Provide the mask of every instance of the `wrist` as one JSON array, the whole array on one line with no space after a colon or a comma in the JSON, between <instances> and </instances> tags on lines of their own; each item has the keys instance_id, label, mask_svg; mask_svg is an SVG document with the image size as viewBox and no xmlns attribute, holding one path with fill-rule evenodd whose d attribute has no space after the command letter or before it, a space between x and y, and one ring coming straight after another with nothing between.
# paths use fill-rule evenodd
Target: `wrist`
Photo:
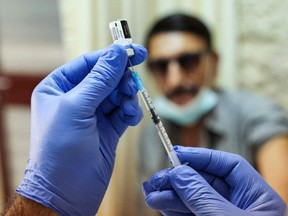
<instances>
[{"instance_id":1,"label":"wrist","mask_svg":"<svg viewBox=\"0 0 288 216\"><path fill-rule=\"evenodd\" d=\"M60 185L59 181L53 184L44 177L37 172L32 171L29 169L29 173L26 168L25 176L22 181L20 185L16 190L17 194L27 198L36 202L51 209L59 215L91 215L95 215L97 211L94 203L101 203L97 200L93 200L93 205L87 205L82 201L78 199L80 193L78 193L76 198L74 192L68 188L58 186Z\"/></svg>"},{"instance_id":2,"label":"wrist","mask_svg":"<svg viewBox=\"0 0 288 216\"><path fill-rule=\"evenodd\" d=\"M16 195L11 204L4 215L7 216L13 216L17 215L28 216L37 216L41 215L50 216L57 216L58 214L51 209L32 200L27 198L20 195Z\"/></svg>"}]
</instances>

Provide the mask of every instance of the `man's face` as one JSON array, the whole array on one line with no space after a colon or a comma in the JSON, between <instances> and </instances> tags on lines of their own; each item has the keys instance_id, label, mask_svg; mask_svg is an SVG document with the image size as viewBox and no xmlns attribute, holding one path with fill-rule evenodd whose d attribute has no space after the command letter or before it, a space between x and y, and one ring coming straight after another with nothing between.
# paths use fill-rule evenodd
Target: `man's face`
<instances>
[{"instance_id":1,"label":"man's face","mask_svg":"<svg viewBox=\"0 0 288 216\"><path fill-rule=\"evenodd\" d=\"M205 70L207 70L207 43L200 37L191 33L175 32L167 32L154 35L151 39L149 45L149 55L148 66L151 71L160 91L167 96L170 100L179 105L183 105L195 98L201 88L205 83Z\"/></svg>"}]
</instances>

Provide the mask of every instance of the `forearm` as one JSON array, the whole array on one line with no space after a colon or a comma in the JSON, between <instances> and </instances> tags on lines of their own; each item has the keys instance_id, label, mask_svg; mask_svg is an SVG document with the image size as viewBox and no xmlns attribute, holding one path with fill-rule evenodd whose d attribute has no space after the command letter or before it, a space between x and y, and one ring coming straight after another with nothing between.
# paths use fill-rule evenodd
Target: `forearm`
<instances>
[{"instance_id":1,"label":"forearm","mask_svg":"<svg viewBox=\"0 0 288 216\"><path fill-rule=\"evenodd\" d=\"M57 216L57 214L52 210L36 202L22 196L18 195L16 195L14 200L11 205L3 216L19 216L17 215L26 216Z\"/></svg>"}]
</instances>

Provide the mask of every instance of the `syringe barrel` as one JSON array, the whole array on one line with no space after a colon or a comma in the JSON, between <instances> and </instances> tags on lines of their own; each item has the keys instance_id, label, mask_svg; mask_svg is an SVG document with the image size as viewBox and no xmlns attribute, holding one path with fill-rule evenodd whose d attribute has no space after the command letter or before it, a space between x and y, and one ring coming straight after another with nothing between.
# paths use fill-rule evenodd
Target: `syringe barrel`
<instances>
[{"instance_id":1,"label":"syringe barrel","mask_svg":"<svg viewBox=\"0 0 288 216\"><path fill-rule=\"evenodd\" d=\"M138 89L140 92L144 103L158 131L158 133L167 152L170 158L173 165L176 166L181 165L181 164L173 148L172 144L164 127L154 107L151 99L143 84L141 79L137 72L133 70L131 62L129 61L131 66L133 78L138 87ZM129 28L128 23L126 19L122 19L114 21L109 23L109 26L114 43L122 45L126 48L127 53L129 57L134 55L134 50L130 48L130 44L132 43L132 39Z\"/></svg>"},{"instance_id":2,"label":"syringe barrel","mask_svg":"<svg viewBox=\"0 0 288 216\"><path fill-rule=\"evenodd\" d=\"M133 71L132 70L133 77L139 88L141 96L148 112L156 127L161 140L164 146L166 151L168 154L173 165L176 166L181 164L174 150L173 151L173 146L171 141L161 121L159 116L156 112L151 99L148 93L144 87L142 82L137 72Z\"/></svg>"},{"instance_id":3,"label":"syringe barrel","mask_svg":"<svg viewBox=\"0 0 288 216\"><path fill-rule=\"evenodd\" d=\"M181 165L181 163L175 151L173 149L172 151L168 153L168 154L173 165L173 166L177 166Z\"/></svg>"},{"instance_id":4,"label":"syringe barrel","mask_svg":"<svg viewBox=\"0 0 288 216\"><path fill-rule=\"evenodd\" d=\"M181 165L180 161L178 157L173 148L172 142L171 141L161 121L159 123L154 126L156 127L161 140L165 148L165 149L169 156L172 164L175 166Z\"/></svg>"},{"instance_id":5,"label":"syringe barrel","mask_svg":"<svg viewBox=\"0 0 288 216\"><path fill-rule=\"evenodd\" d=\"M159 123L155 125L158 131L158 133L166 149L167 153L171 151L173 151L173 146L171 141L161 121Z\"/></svg>"}]
</instances>

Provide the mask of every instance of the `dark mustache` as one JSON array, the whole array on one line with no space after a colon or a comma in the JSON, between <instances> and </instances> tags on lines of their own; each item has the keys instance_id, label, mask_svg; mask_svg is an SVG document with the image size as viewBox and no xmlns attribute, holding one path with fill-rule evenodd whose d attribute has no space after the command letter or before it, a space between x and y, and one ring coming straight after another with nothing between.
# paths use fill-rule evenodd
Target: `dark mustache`
<instances>
[{"instance_id":1,"label":"dark mustache","mask_svg":"<svg viewBox=\"0 0 288 216\"><path fill-rule=\"evenodd\" d=\"M193 85L188 85L184 86L180 86L165 93L166 97L170 99L171 97L185 93L190 93L194 94L198 93L199 89L197 86Z\"/></svg>"}]
</instances>

